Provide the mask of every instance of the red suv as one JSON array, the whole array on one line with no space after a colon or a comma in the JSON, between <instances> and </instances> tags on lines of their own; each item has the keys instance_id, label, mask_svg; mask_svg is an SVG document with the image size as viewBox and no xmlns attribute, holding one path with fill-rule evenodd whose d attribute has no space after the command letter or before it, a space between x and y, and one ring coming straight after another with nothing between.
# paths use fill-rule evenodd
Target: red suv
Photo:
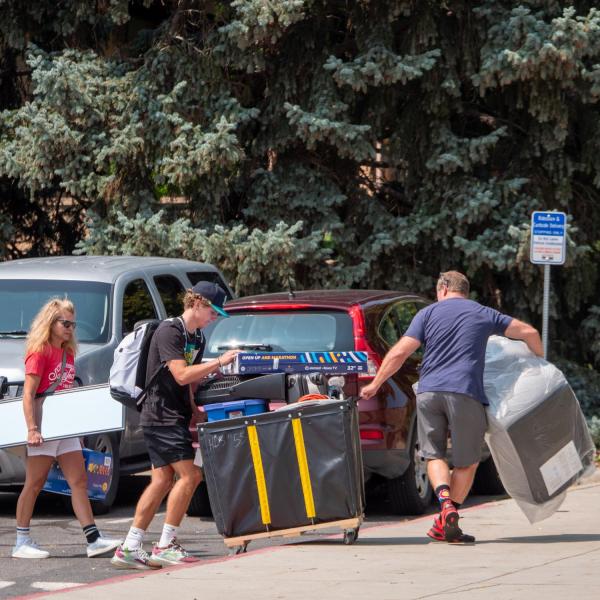
<instances>
[{"instance_id":1,"label":"red suv","mask_svg":"<svg viewBox=\"0 0 600 600\"><path fill-rule=\"evenodd\" d=\"M342 389L345 397L358 397L361 386L370 382L388 349L403 335L416 312L431 303L427 299L408 292L365 290L316 290L251 296L229 301L225 307L231 318L217 320L205 329L207 341L204 359L214 358L229 348L274 352L339 351L359 350L368 353L369 374L329 378L330 388ZM397 514L422 514L432 499L432 491L426 472L425 461L419 458L416 424L415 398L412 386L417 380L421 357L420 349L405 362L404 366L383 385L376 396L367 401L359 401L361 439L365 479L385 480L392 509ZM481 464L476 484L480 493L503 493L491 458ZM190 514L208 514L206 490L200 489L190 507Z\"/></svg>"},{"instance_id":2,"label":"red suv","mask_svg":"<svg viewBox=\"0 0 600 600\"><path fill-rule=\"evenodd\" d=\"M339 351L358 350L367 352L369 359L369 375L337 377L334 383L342 388L345 396L358 396L360 387L372 379L386 352L403 334L415 313L430 302L425 299L410 293L382 291L344 290L320 290L250 296L228 302L226 308L231 317L211 324L205 331L207 342L204 358L212 358L228 347L274 351ZM418 458L415 419L415 401L412 385L418 378L419 355L414 355L381 389L376 397L359 403L361 440L366 479L375 475L385 478L393 511L399 514L421 514L431 501L431 491L423 461Z\"/></svg>"}]
</instances>

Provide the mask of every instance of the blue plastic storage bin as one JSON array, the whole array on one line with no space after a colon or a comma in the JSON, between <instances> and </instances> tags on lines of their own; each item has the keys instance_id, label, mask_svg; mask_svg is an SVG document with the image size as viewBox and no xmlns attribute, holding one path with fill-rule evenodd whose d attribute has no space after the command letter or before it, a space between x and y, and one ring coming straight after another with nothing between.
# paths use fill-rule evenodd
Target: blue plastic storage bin
<instances>
[{"instance_id":1,"label":"blue plastic storage bin","mask_svg":"<svg viewBox=\"0 0 600 600\"><path fill-rule=\"evenodd\" d=\"M222 403L209 404L204 406L208 421L215 421L268 412L268 404L266 400L260 399L246 399L242 400Z\"/></svg>"}]
</instances>

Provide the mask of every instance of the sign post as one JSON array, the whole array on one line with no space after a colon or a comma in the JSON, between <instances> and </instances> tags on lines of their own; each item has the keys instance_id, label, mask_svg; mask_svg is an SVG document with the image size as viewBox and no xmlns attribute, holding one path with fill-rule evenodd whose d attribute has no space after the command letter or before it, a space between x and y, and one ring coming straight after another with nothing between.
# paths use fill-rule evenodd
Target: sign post
<instances>
[{"instance_id":1,"label":"sign post","mask_svg":"<svg viewBox=\"0 0 600 600\"><path fill-rule=\"evenodd\" d=\"M566 237L567 215L562 212L553 212L533 211L531 222L531 236L530 257L531 263L544 265L543 311L542 336L544 358L547 358L548 334L548 321L550 286L550 265L564 265L566 254Z\"/></svg>"}]
</instances>

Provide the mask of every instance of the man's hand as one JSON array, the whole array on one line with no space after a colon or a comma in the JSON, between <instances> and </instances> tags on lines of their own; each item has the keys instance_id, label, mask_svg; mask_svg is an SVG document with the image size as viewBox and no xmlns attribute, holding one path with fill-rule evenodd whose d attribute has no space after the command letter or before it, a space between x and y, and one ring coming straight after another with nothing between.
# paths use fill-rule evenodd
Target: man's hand
<instances>
[{"instance_id":1,"label":"man's hand","mask_svg":"<svg viewBox=\"0 0 600 600\"><path fill-rule=\"evenodd\" d=\"M234 361L236 356L242 351L238 349L233 349L225 352L223 355L219 356L219 362L221 366L224 366L230 364Z\"/></svg>"},{"instance_id":2,"label":"man's hand","mask_svg":"<svg viewBox=\"0 0 600 600\"><path fill-rule=\"evenodd\" d=\"M376 395L379 388L380 387L376 385L372 383L363 387L360 392L360 400L367 400Z\"/></svg>"},{"instance_id":3,"label":"man's hand","mask_svg":"<svg viewBox=\"0 0 600 600\"><path fill-rule=\"evenodd\" d=\"M361 389L360 398L366 400L376 394L378 390L388 378L401 368L407 358L420 347L420 341L414 338L407 336L403 336L389 351L384 358L382 364L378 369L375 377L371 383Z\"/></svg>"}]
</instances>

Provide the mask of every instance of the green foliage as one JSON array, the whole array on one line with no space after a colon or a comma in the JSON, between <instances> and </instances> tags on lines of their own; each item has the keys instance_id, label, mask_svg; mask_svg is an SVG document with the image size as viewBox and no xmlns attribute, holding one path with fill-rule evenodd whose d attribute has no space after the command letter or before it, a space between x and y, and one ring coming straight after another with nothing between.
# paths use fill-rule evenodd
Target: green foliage
<instances>
[{"instance_id":1,"label":"green foliage","mask_svg":"<svg viewBox=\"0 0 600 600\"><path fill-rule=\"evenodd\" d=\"M583 333L583 340L586 344L588 349L588 353L592 356L596 364L600 364L600 306L594 305L588 308L588 315L581 324L581 329Z\"/></svg>"},{"instance_id":2,"label":"green foliage","mask_svg":"<svg viewBox=\"0 0 600 600\"><path fill-rule=\"evenodd\" d=\"M80 243L78 253L94 254L157 255L207 262L218 265L237 294L241 290L258 293L268 291L283 281L293 278L295 262L303 258L302 246L295 237L302 226L301 222L289 226L282 222L275 224L267 233L257 229L250 230L241 224L228 228L216 226L212 232L192 226L189 219L178 219L169 224L164 221L165 212L161 210L156 213L146 212L130 218L119 212L114 215L114 224L111 219L104 222L92 213L87 238Z\"/></svg>"},{"instance_id":3,"label":"green foliage","mask_svg":"<svg viewBox=\"0 0 600 600\"><path fill-rule=\"evenodd\" d=\"M409 0L237 0L160 2L149 0L57 3L0 1L0 169L2 252L5 256L70 252L77 243L80 252L181 255L218 263L241 293L281 289L294 279L298 288L341 287L407 288L428 294L439 271L457 267L469 275L478 299L540 326L543 270L529 262L529 221L532 210L563 210L569 213L568 264L552 270L550 357L561 356L600 368L598 298L598 224L600 220L600 12L591 1L525 0L517 4L503 0L416 2Z\"/></svg>"},{"instance_id":4,"label":"green foliage","mask_svg":"<svg viewBox=\"0 0 600 600\"><path fill-rule=\"evenodd\" d=\"M593 441L596 447L596 448L600 448L600 417L594 416L587 420L588 427Z\"/></svg>"},{"instance_id":5,"label":"green foliage","mask_svg":"<svg viewBox=\"0 0 600 600\"><path fill-rule=\"evenodd\" d=\"M576 395L581 405L583 411L587 418L595 417L600 417L600 373L587 366L587 367L579 365L571 361L561 359L555 363L563 372Z\"/></svg>"}]
</instances>

